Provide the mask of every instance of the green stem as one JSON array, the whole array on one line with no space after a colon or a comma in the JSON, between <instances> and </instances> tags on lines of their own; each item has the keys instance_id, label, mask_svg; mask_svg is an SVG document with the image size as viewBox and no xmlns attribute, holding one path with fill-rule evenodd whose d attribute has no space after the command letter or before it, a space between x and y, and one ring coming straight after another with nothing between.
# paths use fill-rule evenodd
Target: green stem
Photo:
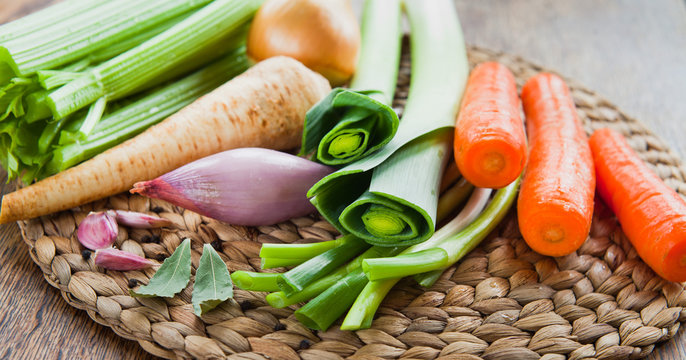
<instances>
[{"instance_id":1,"label":"green stem","mask_svg":"<svg viewBox=\"0 0 686 360\"><path fill-rule=\"evenodd\" d=\"M440 248L434 248L421 251L399 255L391 258L372 258L364 260L362 264L362 268L371 282L388 278L402 277L434 270L445 267L449 259L448 253L444 250Z\"/></svg>"},{"instance_id":2,"label":"green stem","mask_svg":"<svg viewBox=\"0 0 686 360\"><path fill-rule=\"evenodd\" d=\"M349 87L354 90L378 90L369 97L371 97L385 104L390 105L395 94L402 36L401 13L401 5L399 0L366 0L362 14L361 27L361 40L360 55L355 72Z\"/></svg>"},{"instance_id":3,"label":"green stem","mask_svg":"<svg viewBox=\"0 0 686 360\"><path fill-rule=\"evenodd\" d=\"M78 134L81 139L85 138L91 133L93 129L96 125L101 119L106 107L107 103L107 99L103 97L94 102L90 107L85 119L82 125L78 130Z\"/></svg>"},{"instance_id":4,"label":"green stem","mask_svg":"<svg viewBox=\"0 0 686 360\"><path fill-rule=\"evenodd\" d=\"M376 247L372 247L350 262L346 265L342 266L328 275L314 282L306 287L301 291L287 297L284 292L277 292L267 295L266 299L270 306L277 308L281 308L302 302L313 298L320 294L327 289L335 285L337 282L348 274L360 268L363 260L367 258L373 258L387 256L393 256L403 250L403 248Z\"/></svg>"},{"instance_id":5,"label":"green stem","mask_svg":"<svg viewBox=\"0 0 686 360\"><path fill-rule=\"evenodd\" d=\"M259 255L262 258L279 258L286 259L290 258L303 259L309 259L342 244L342 238L339 239L321 242L305 244L280 244L266 243L262 245Z\"/></svg>"},{"instance_id":6,"label":"green stem","mask_svg":"<svg viewBox=\"0 0 686 360\"><path fill-rule=\"evenodd\" d=\"M261 258L261 269L272 269L282 267L289 267L296 266L300 265L308 260L308 258Z\"/></svg>"},{"instance_id":7,"label":"green stem","mask_svg":"<svg viewBox=\"0 0 686 360\"><path fill-rule=\"evenodd\" d=\"M47 175L53 174L66 169L132 137L154 124L159 122L230 79L245 70L248 65L245 49L241 48L228 56L224 57L184 78L157 89L133 103L104 116L87 138L75 143L70 143L59 147L54 151L52 160L47 164Z\"/></svg>"},{"instance_id":8,"label":"green stem","mask_svg":"<svg viewBox=\"0 0 686 360\"><path fill-rule=\"evenodd\" d=\"M216 0L174 26L140 45L87 71L83 76L69 83L49 95L48 104L54 117L58 119L86 106L104 95L109 99L115 99L133 92L153 79L181 64L195 54L208 47L222 47L231 34L250 18L260 5L260 0Z\"/></svg>"},{"instance_id":9,"label":"green stem","mask_svg":"<svg viewBox=\"0 0 686 360\"><path fill-rule=\"evenodd\" d=\"M397 277L368 282L352 306L341 327L344 330L354 330L370 327L374 315L379 305L390 290L402 277ZM432 238L427 241L405 249L401 254L418 252L437 247L444 240L448 239L456 233L460 233L486 213L486 211L481 212L488 200L491 190L487 189L477 188L473 193L462 211L451 221L434 234ZM499 197L494 198L489 207L496 206L509 208L514 198L519 180L499 191ZM426 273L428 278L432 276L438 278L435 272ZM445 266L453 265L450 263Z\"/></svg>"},{"instance_id":10,"label":"green stem","mask_svg":"<svg viewBox=\"0 0 686 360\"><path fill-rule=\"evenodd\" d=\"M236 271L231 274L231 278L234 284L240 289L252 291L263 291L270 292L279 290L277 283L277 279L280 274L276 273L263 273L243 271Z\"/></svg>"},{"instance_id":11,"label":"green stem","mask_svg":"<svg viewBox=\"0 0 686 360\"><path fill-rule=\"evenodd\" d=\"M326 275L334 269L343 264L360 253L369 248L369 245L363 241L353 236L347 235L341 245L314 257L281 275L278 281L279 287L287 296L291 296L304 288L316 280Z\"/></svg>"},{"instance_id":12,"label":"green stem","mask_svg":"<svg viewBox=\"0 0 686 360\"><path fill-rule=\"evenodd\" d=\"M344 320L341 326L341 330L357 330L363 328L367 328L371 327L372 321L377 309L385 297L392 288L401 278L395 278L384 280L368 282L358 296Z\"/></svg>"},{"instance_id":13,"label":"green stem","mask_svg":"<svg viewBox=\"0 0 686 360\"><path fill-rule=\"evenodd\" d=\"M437 222L441 221L454 211L456 207L469 197L474 188L474 186L462 177L457 183L442 193L439 199L437 210Z\"/></svg>"},{"instance_id":14,"label":"green stem","mask_svg":"<svg viewBox=\"0 0 686 360\"><path fill-rule=\"evenodd\" d=\"M338 281L332 286L302 307L295 312L296 318L308 328L316 330L325 331L340 317L345 313L368 282L366 276L359 268L354 271L349 273L343 278Z\"/></svg>"},{"instance_id":15,"label":"green stem","mask_svg":"<svg viewBox=\"0 0 686 360\"><path fill-rule=\"evenodd\" d=\"M89 9L100 5L97 1L87 0L66 0L55 4L8 23L4 24L0 26L0 44L26 35L27 34L41 30L54 24L68 19L75 14L89 10Z\"/></svg>"},{"instance_id":16,"label":"green stem","mask_svg":"<svg viewBox=\"0 0 686 360\"><path fill-rule=\"evenodd\" d=\"M508 186L497 191L492 201L478 217L463 229L458 232L445 231L424 243L408 248L399 257L375 260L369 259L364 261L373 264L369 269L369 277L377 279L381 278L402 277L445 268L453 264L477 246L499 223L509 210L516 196L519 184L519 179ZM401 268L400 266L406 263L405 257L410 254L423 253L430 250L438 251L440 249L447 255L447 259L442 259L438 262L429 257L417 259L412 264L413 268L408 267Z\"/></svg>"},{"instance_id":17,"label":"green stem","mask_svg":"<svg viewBox=\"0 0 686 360\"><path fill-rule=\"evenodd\" d=\"M396 133L398 126L398 117L390 107L395 92L402 36L400 0L367 0L364 7L361 28L361 50L355 74L350 86L354 91L338 88L334 89L328 96L317 104L307 113L301 151L302 155L316 151L313 159L328 165L342 165L353 162L370 154L387 144Z\"/></svg>"},{"instance_id":18,"label":"green stem","mask_svg":"<svg viewBox=\"0 0 686 360\"><path fill-rule=\"evenodd\" d=\"M93 52L118 43L174 18L185 14L207 4L210 0L151 0L139 3L130 1L114 0L115 1L97 2L97 7L87 3L82 10L76 10L71 14L63 17L63 21L54 22L50 25L20 36L4 43L0 50L0 62L7 64L17 75L30 75L41 69L55 69L84 57Z\"/></svg>"}]
</instances>

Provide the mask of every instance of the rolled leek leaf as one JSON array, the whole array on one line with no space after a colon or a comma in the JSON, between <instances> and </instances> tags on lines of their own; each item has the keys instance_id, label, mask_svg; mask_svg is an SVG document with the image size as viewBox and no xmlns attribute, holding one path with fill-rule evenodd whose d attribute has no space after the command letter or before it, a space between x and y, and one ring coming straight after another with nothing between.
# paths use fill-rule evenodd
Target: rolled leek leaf
<instances>
[{"instance_id":1,"label":"rolled leek leaf","mask_svg":"<svg viewBox=\"0 0 686 360\"><path fill-rule=\"evenodd\" d=\"M388 144L376 152L341 169L317 182L307 193L321 214L343 233L352 233L375 245L388 246L400 246L413 244L428 239L435 230L437 201L442 168L448 156L450 143L449 130L454 124L459 104L465 87L468 74L468 65L462 32L452 2L445 0L430 2L410 0L405 3L411 26L412 77L407 104L396 135Z\"/></svg>"},{"instance_id":2,"label":"rolled leek leaf","mask_svg":"<svg viewBox=\"0 0 686 360\"><path fill-rule=\"evenodd\" d=\"M361 37L361 51L355 76L350 85L351 90L336 88L325 98L315 105L307 114L304 127L301 155L313 153L313 160L329 165L344 165L362 158L376 151L388 143L396 133L399 121L396 113L390 107L395 91L400 54L401 34L401 9L399 0L367 0L363 13Z\"/></svg>"},{"instance_id":3,"label":"rolled leek leaf","mask_svg":"<svg viewBox=\"0 0 686 360\"><path fill-rule=\"evenodd\" d=\"M300 155L308 154L316 149L313 159L322 163L330 165L340 165L350 163L375 151L390 141L397 130L399 121L397 115L388 105L374 99L370 95L374 94L384 96L380 91L353 91L341 88L337 88L308 111L303 132L303 143Z\"/></svg>"}]
</instances>

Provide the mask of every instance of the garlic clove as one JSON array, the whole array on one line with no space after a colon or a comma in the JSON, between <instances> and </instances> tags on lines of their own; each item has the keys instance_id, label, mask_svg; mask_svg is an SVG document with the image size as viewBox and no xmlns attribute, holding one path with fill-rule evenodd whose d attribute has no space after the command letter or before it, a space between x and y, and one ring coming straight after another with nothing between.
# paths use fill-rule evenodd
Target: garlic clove
<instances>
[{"instance_id":1,"label":"garlic clove","mask_svg":"<svg viewBox=\"0 0 686 360\"><path fill-rule=\"evenodd\" d=\"M135 254L113 248L107 248L105 249L100 249L95 252L95 260L94 258L95 265L111 270L123 271L138 270L144 269L153 266L155 263L145 258Z\"/></svg>"},{"instance_id":2,"label":"garlic clove","mask_svg":"<svg viewBox=\"0 0 686 360\"><path fill-rule=\"evenodd\" d=\"M117 223L136 228L156 228L169 226L173 223L170 220L160 217L132 211L115 210L111 210L107 212L116 218Z\"/></svg>"},{"instance_id":3,"label":"garlic clove","mask_svg":"<svg viewBox=\"0 0 686 360\"><path fill-rule=\"evenodd\" d=\"M113 244L117 237L118 231L118 226L114 216L106 212L98 212L96 213L90 213L79 225L77 235L79 242L85 247L92 250L96 250L110 247Z\"/></svg>"}]
</instances>

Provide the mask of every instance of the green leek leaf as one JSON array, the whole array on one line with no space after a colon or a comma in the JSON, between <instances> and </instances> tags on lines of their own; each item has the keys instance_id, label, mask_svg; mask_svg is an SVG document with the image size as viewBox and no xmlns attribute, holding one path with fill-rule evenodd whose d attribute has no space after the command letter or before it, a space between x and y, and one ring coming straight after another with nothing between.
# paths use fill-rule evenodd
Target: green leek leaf
<instances>
[{"instance_id":1,"label":"green leek leaf","mask_svg":"<svg viewBox=\"0 0 686 360\"><path fill-rule=\"evenodd\" d=\"M449 152L450 139L447 135L454 124L458 108L468 76L468 65L462 32L452 3L445 1L439 3L419 1L407 1L406 5L411 27L412 76L407 104L396 135L388 144L370 155L353 163L322 179L308 191L308 195L321 214L343 233L352 233L375 245L388 246L399 246L417 243L427 239L434 233L440 174ZM365 179L369 179L369 186L365 188L363 184Z\"/></svg>"},{"instance_id":2,"label":"green leek leaf","mask_svg":"<svg viewBox=\"0 0 686 360\"><path fill-rule=\"evenodd\" d=\"M304 127L301 155L309 154L314 151L313 160L329 165L344 165L355 161L373 153L388 143L396 133L398 126L398 116L390 107L396 86L402 34L401 21L401 8L399 0L367 0L365 4L361 25L361 50L355 74L350 84L351 90L336 88L310 110L307 114Z\"/></svg>"},{"instance_id":3,"label":"green leek leaf","mask_svg":"<svg viewBox=\"0 0 686 360\"><path fill-rule=\"evenodd\" d=\"M307 112L303 134L303 141L300 155L308 154L316 149L313 160L329 165L336 165L347 164L374 152L389 142L397 130L399 121L397 115L389 106L367 96L375 91L353 91L340 88L336 88Z\"/></svg>"}]
</instances>

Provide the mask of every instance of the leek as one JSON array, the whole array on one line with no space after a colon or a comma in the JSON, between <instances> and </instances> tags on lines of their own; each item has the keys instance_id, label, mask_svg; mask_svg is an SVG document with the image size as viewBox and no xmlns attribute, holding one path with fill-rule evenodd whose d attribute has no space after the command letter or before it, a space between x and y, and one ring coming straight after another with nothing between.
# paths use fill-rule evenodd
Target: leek
<instances>
[{"instance_id":1,"label":"leek","mask_svg":"<svg viewBox=\"0 0 686 360\"><path fill-rule=\"evenodd\" d=\"M394 277L369 282L362 291L352 306L341 327L344 331L370 327L375 313L383 299L394 285L404 276L427 270L443 269L452 265L477 246L498 224L510 209L515 199L519 184L518 179L506 187L499 190L483 212L480 212L491 190L481 189L473 194L464 210L449 224L445 226L428 241L406 249L400 257L390 258L390 262L397 264L402 263L402 255L414 253L434 248L439 248L447 253L448 260L432 267L428 261L424 262L418 261L406 272L397 266L392 267L396 274L387 274ZM371 270L376 260L365 259L367 271ZM429 272L426 276L430 279L436 279L435 272Z\"/></svg>"},{"instance_id":2,"label":"leek","mask_svg":"<svg viewBox=\"0 0 686 360\"><path fill-rule=\"evenodd\" d=\"M397 134L387 145L371 155L347 166L323 179L311 188L308 195L321 214L343 233L352 233L371 243L384 246L397 246L414 244L428 239L435 231L438 190L441 169L448 156L451 128L454 124L459 103L467 81L468 67L465 47L458 19L451 1L445 0L434 2L412 0L406 3L411 29L412 79L407 103Z\"/></svg>"},{"instance_id":3,"label":"leek","mask_svg":"<svg viewBox=\"0 0 686 360\"><path fill-rule=\"evenodd\" d=\"M401 11L400 0L366 0L361 25L361 50L355 74L350 84L352 90L337 88L313 107L307 114L303 132L301 156L313 152L313 160L329 165L343 165L355 161L372 153L387 144L395 134L398 128L398 117L390 107L395 92L401 45Z\"/></svg>"}]
</instances>

